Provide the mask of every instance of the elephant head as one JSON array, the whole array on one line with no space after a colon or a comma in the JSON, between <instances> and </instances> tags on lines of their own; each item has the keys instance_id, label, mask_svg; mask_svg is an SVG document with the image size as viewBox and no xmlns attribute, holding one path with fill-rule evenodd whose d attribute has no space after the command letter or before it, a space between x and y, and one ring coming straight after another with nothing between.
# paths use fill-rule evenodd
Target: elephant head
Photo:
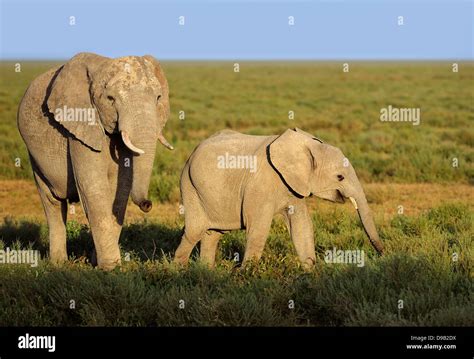
<instances>
[{"instance_id":1,"label":"elephant head","mask_svg":"<svg viewBox=\"0 0 474 359\"><path fill-rule=\"evenodd\" d=\"M360 218L366 233L371 243L380 255L383 251L383 246L379 238L364 192L353 167L340 149L324 143L315 137L299 129L289 129L270 144L268 149L269 159L273 167L278 173L283 181L292 192L301 197L307 197L311 195L334 202L344 203L346 198L349 198L358 212Z\"/></svg>"},{"instance_id":2,"label":"elephant head","mask_svg":"<svg viewBox=\"0 0 474 359\"><path fill-rule=\"evenodd\" d=\"M170 114L168 84L159 62L150 56L139 57L131 56L112 59L88 53L82 53L75 56L59 70L51 85L50 92L46 100L49 112L53 114L55 119L74 137L92 150L99 152L103 150L104 136L120 134L123 142L128 149L133 160L133 179L131 193L132 201L147 213L151 208L151 203L148 199L148 189L152 172L157 140L170 149L174 149L164 137L162 132Z\"/></svg>"}]
</instances>

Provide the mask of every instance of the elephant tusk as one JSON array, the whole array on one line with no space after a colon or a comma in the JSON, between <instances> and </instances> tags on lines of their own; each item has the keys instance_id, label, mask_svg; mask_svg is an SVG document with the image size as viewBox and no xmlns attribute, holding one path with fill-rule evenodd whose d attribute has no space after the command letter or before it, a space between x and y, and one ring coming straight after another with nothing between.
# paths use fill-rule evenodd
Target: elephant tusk
<instances>
[{"instance_id":1,"label":"elephant tusk","mask_svg":"<svg viewBox=\"0 0 474 359\"><path fill-rule=\"evenodd\" d=\"M358 210L358 206L356 201L353 197L349 197L350 200L354 206L356 210Z\"/></svg>"},{"instance_id":2,"label":"elephant tusk","mask_svg":"<svg viewBox=\"0 0 474 359\"><path fill-rule=\"evenodd\" d=\"M142 149L138 148L131 143L128 133L125 131L121 131L121 136L124 143L127 147L129 149L133 152L134 152L140 155L145 153Z\"/></svg>"},{"instance_id":3,"label":"elephant tusk","mask_svg":"<svg viewBox=\"0 0 474 359\"><path fill-rule=\"evenodd\" d=\"M160 142L162 144L167 148L170 150L173 150L174 148L164 137L161 133L159 134L158 135L158 139Z\"/></svg>"}]
</instances>

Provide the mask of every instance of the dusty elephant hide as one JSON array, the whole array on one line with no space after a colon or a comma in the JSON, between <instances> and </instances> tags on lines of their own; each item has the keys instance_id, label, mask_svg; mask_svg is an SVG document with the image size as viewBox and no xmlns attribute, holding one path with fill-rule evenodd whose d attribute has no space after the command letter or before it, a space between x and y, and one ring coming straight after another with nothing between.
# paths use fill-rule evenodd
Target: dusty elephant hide
<instances>
[{"instance_id":1,"label":"dusty elephant hide","mask_svg":"<svg viewBox=\"0 0 474 359\"><path fill-rule=\"evenodd\" d=\"M162 131L169 117L169 92L167 80L158 61L150 56L139 57L131 56L113 59L89 53L80 53L69 60L65 65L52 69L36 78L29 86L20 104L18 114L18 127L29 153L35 179L48 222L50 246L50 259L57 264L67 260L66 241L66 229L67 203L81 200L90 225L96 251L98 266L104 269L111 269L121 262L118 242L129 196L146 213L153 206L148 198L148 189L154 161L157 139L166 147L173 149L163 136Z\"/></svg>"},{"instance_id":2,"label":"dusty elephant hide","mask_svg":"<svg viewBox=\"0 0 474 359\"><path fill-rule=\"evenodd\" d=\"M181 192L185 215L185 231L175 255L175 262L187 263L192 250L197 243L201 243L200 255L202 260L210 265L214 265L218 241L222 233L230 230L245 229L247 242L243 262L260 258L274 217L278 213L283 214L300 260L306 266L311 266L315 261L315 253L313 227L310 214L305 203L305 198L311 195L330 201L342 203L349 197L357 210L370 242L380 254L383 250L363 189L351 164L340 150L299 129L290 129L278 136L251 136L228 130L222 131L202 142L194 151L185 164L181 177Z\"/></svg>"}]
</instances>

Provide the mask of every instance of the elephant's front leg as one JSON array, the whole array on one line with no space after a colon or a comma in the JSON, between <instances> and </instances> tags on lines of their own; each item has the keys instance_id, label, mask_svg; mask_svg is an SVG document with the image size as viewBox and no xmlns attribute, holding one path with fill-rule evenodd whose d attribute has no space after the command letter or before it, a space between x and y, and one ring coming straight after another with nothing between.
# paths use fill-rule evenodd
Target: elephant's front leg
<instances>
[{"instance_id":1,"label":"elephant's front leg","mask_svg":"<svg viewBox=\"0 0 474 359\"><path fill-rule=\"evenodd\" d=\"M305 203L301 200L291 204L285 214L289 231L298 256L303 265L308 268L313 266L315 263L315 248L313 226L310 214Z\"/></svg>"},{"instance_id":2,"label":"elephant's front leg","mask_svg":"<svg viewBox=\"0 0 474 359\"><path fill-rule=\"evenodd\" d=\"M268 204L266 205L256 205L252 203L250 206L244 206L244 221L246 228L246 237L247 241L245 251L243 262L243 265L250 261L257 261L261 258L270 229L274 213L273 205Z\"/></svg>"},{"instance_id":3,"label":"elephant's front leg","mask_svg":"<svg viewBox=\"0 0 474 359\"><path fill-rule=\"evenodd\" d=\"M102 269L110 270L121 263L120 251L118 243L121 227L113 213L114 196L113 197L108 178L109 161L107 157L108 151L96 152L90 150L76 140L70 140L71 156L76 183L82 204L90 225L96 251L98 267Z\"/></svg>"}]
</instances>

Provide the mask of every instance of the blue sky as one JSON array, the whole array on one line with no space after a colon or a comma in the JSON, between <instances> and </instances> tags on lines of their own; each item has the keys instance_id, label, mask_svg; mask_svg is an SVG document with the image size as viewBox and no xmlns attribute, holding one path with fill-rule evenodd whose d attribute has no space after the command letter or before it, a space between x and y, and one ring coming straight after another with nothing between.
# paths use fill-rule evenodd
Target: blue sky
<instances>
[{"instance_id":1,"label":"blue sky","mask_svg":"<svg viewBox=\"0 0 474 359\"><path fill-rule=\"evenodd\" d=\"M79 52L88 51L112 57L131 55L151 54L161 59L200 60L212 59L219 60L271 59L276 60L342 59L353 60L361 59L386 60L413 59L417 60L436 59L473 60L473 2L456 0L413 0L409 1L381 0L364 1L354 0L287 1L277 0L233 1L227 0L137 0L84 0L1 0L1 59L66 59ZM69 16L74 16L77 22L73 27L69 25ZM288 26L288 16L294 16L295 26ZM397 25L398 16L404 16L404 26ZM185 16L185 26L180 26L178 22L180 16Z\"/></svg>"}]
</instances>

